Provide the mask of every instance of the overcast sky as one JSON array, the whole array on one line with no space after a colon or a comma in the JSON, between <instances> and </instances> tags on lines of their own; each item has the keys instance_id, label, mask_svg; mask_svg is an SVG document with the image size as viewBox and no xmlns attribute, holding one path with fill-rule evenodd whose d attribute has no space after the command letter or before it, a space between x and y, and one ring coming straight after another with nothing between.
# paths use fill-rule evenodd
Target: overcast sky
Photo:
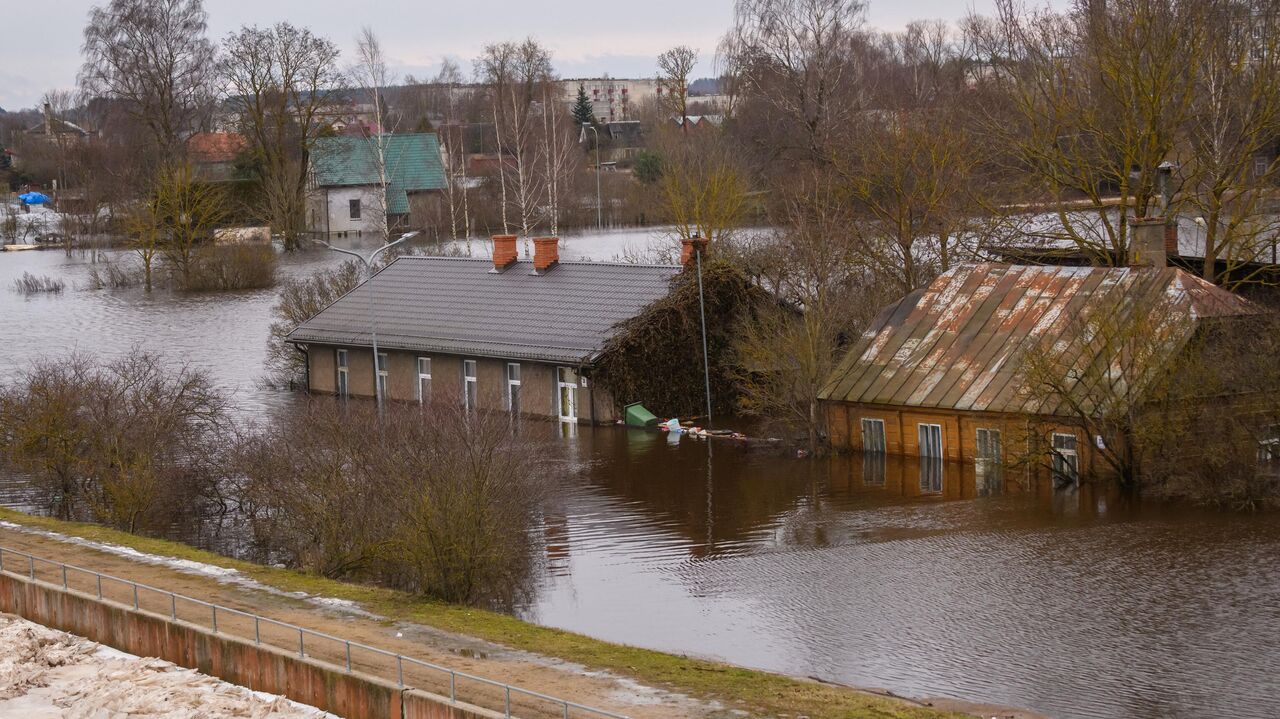
<instances>
[{"instance_id":1,"label":"overcast sky","mask_svg":"<svg viewBox=\"0 0 1280 719\"><path fill-rule=\"evenodd\" d=\"M733 0L643 0L627 2L571 2L567 0L372 0L358 2L323 0L205 0L211 37L217 40L244 24L267 25L284 19L330 37L349 55L360 25L372 25L399 75L431 76L443 57L458 58L469 75L471 61L485 43L533 36L552 49L557 72L564 77L611 75L617 77L647 77L655 74L654 56L671 46L683 44L698 48L704 57L697 74L712 75L712 56L716 43L731 21ZM21 11L2 13L0 28L0 107L12 110L35 106L45 90L74 86L83 28L90 7L108 0L49 0L21 3ZM913 19L938 18L955 21L972 8L988 13L994 0L871 0L868 21L875 28L897 30Z\"/></svg>"}]
</instances>

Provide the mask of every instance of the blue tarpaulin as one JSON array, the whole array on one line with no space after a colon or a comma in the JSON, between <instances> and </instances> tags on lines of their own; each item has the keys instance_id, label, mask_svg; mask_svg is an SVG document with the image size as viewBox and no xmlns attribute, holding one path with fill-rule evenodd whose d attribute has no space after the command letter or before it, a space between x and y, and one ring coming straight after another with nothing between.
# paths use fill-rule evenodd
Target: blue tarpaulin
<instances>
[{"instance_id":1,"label":"blue tarpaulin","mask_svg":"<svg viewBox=\"0 0 1280 719\"><path fill-rule=\"evenodd\" d=\"M18 199L23 202L29 205L37 205L50 203L51 199L47 196L38 192L29 192L18 196Z\"/></svg>"}]
</instances>

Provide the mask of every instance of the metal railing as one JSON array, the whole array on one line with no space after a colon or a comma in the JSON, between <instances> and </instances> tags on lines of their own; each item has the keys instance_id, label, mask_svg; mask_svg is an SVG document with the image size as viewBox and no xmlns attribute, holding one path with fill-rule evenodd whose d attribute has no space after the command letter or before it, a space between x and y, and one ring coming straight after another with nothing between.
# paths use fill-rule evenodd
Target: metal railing
<instances>
[{"instance_id":1,"label":"metal railing","mask_svg":"<svg viewBox=\"0 0 1280 719\"><path fill-rule=\"evenodd\" d=\"M16 550L0 547L0 572L94 596L104 602L164 616L222 634L295 652L299 655L343 667L348 674L357 671L388 681L394 666L394 681L400 688L416 688L447 697L454 706L461 702L503 713L504 717L527 716L513 713L517 710L535 712L527 715L566 718L591 716L609 719L629 719L625 716L566 700L270 618ZM52 581L41 574L41 569L53 569ZM426 686L415 685L425 679Z\"/></svg>"}]
</instances>

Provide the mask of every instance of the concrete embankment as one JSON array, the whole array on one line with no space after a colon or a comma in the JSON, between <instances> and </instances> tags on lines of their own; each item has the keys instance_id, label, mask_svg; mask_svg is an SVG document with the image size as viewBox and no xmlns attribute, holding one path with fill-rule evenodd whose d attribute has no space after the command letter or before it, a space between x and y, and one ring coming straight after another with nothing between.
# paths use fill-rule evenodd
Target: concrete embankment
<instances>
[{"instance_id":1,"label":"concrete embankment","mask_svg":"<svg viewBox=\"0 0 1280 719\"><path fill-rule=\"evenodd\" d=\"M345 717L368 717L372 719L495 719L501 715L476 707L450 704L449 699L411 688L403 688L375 677L359 674L268 646L210 632L190 624L40 582L0 572L0 609L48 627L59 629L137 656L156 657L254 690L279 695Z\"/></svg>"}]
</instances>

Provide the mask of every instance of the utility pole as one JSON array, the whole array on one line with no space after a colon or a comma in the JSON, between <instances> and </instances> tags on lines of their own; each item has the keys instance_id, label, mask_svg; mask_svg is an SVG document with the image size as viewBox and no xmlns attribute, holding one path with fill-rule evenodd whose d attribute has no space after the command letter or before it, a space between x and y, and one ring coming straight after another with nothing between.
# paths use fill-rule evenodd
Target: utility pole
<instances>
[{"instance_id":1,"label":"utility pole","mask_svg":"<svg viewBox=\"0 0 1280 719\"><path fill-rule=\"evenodd\" d=\"M371 332L371 339L373 366L373 380L377 407L380 413L384 408L385 399L383 395L380 380L380 371L377 335L376 313L374 307L374 299L375 287L373 281L373 263L380 254L420 234L417 230L403 235L398 239L383 245L372 252L367 257L357 252L342 248L336 247L325 241L318 242L331 250L357 258L362 262L365 273L365 282L368 286L369 295L367 299L366 306Z\"/></svg>"},{"instance_id":2,"label":"utility pole","mask_svg":"<svg viewBox=\"0 0 1280 719\"><path fill-rule=\"evenodd\" d=\"M598 230L603 230L602 215L601 169L602 167L601 163L600 148L598 130L594 125L588 123L584 123L581 135L581 139L585 140L585 133L588 128L594 133L596 160L597 208L597 222Z\"/></svg>"}]
</instances>

